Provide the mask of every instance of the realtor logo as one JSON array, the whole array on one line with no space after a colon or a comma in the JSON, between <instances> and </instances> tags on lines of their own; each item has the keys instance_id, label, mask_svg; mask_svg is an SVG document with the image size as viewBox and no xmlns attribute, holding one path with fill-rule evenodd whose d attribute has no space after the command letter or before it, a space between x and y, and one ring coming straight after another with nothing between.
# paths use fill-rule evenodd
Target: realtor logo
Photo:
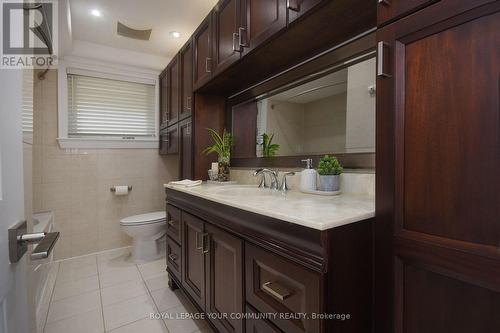
<instances>
[{"instance_id":1,"label":"realtor logo","mask_svg":"<svg viewBox=\"0 0 500 333\"><path fill-rule=\"evenodd\" d=\"M47 0L32 2L23 2L22 0L12 1L2 0L2 31L1 36L2 40L1 44L2 48L0 68L7 69L46 68L55 64L55 56L57 49L57 2L52 0Z\"/></svg>"}]
</instances>

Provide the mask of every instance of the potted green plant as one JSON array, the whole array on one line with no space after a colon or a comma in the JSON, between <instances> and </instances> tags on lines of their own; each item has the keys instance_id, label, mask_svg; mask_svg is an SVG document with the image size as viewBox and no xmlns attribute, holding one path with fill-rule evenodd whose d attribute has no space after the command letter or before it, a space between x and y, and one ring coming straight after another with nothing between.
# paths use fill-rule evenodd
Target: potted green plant
<instances>
[{"instance_id":1,"label":"potted green plant","mask_svg":"<svg viewBox=\"0 0 500 333\"><path fill-rule=\"evenodd\" d=\"M342 173L343 169L341 165L335 156L330 156L326 155L321 158L317 170L319 175L320 181L320 191L338 191L340 186L340 174Z\"/></svg>"},{"instance_id":2,"label":"potted green plant","mask_svg":"<svg viewBox=\"0 0 500 333\"><path fill-rule=\"evenodd\" d=\"M272 143L274 136L274 134L270 135L270 137L267 133L263 133L262 136L262 144L261 142L262 147L262 151L263 157L271 157L275 156L280 147L280 145L278 144Z\"/></svg>"},{"instance_id":3,"label":"potted green plant","mask_svg":"<svg viewBox=\"0 0 500 333\"><path fill-rule=\"evenodd\" d=\"M233 136L224 129L222 136L217 132L213 129L207 128L212 137L214 144L206 148L203 152L206 154L217 153L218 155L218 181L229 181L230 173L229 166L230 168L230 161L231 149L233 145Z\"/></svg>"}]
</instances>

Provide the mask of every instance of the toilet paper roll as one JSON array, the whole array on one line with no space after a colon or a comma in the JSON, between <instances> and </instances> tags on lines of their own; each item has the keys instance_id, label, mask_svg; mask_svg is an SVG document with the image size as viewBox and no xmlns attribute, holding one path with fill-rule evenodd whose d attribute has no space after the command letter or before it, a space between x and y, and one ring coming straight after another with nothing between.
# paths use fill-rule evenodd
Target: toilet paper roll
<instances>
[{"instance_id":1,"label":"toilet paper roll","mask_svg":"<svg viewBox=\"0 0 500 333\"><path fill-rule=\"evenodd\" d=\"M116 196L120 196L127 195L129 190L128 191L128 186L115 186L115 194Z\"/></svg>"}]
</instances>

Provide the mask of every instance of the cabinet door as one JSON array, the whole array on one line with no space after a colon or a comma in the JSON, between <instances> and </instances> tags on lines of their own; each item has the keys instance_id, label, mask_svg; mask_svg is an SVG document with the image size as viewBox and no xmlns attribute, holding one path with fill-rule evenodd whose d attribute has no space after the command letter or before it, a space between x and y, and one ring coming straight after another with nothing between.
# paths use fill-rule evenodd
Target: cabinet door
<instances>
[{"instance_id":1,"label":"cabinet door","mask_svg":"<svg viewBox=\"0 0 500 333\"><path fill-rule=\"evenodd\" d=\"M181 90L180 81L180 67L179 56L175 56L169 65L170 84L169 85L169 96L168 119L168 127L174 124L178 121L180 104L180 94Z\"/></svg>"},{"instance_id":2,"label":"cabinet door","mask_svg":"<svg viewBox=\"0 0 500 333\"><path fill-rule=\"evenodd\" d=\"M263 319L253 318L250 316L246 321L246 332L249 333L282 333L282 331L281 331L270 323ZM258 312L254 310L254 309L247 305L246 309L246 313L251 314L255 314L257 316Z\"/></svg>"},{"instance_id":3,"label":"cabinet door","mask_svg":"<svg viewBox=\"0 0 500 333\"><path fill-rule=\"evenodd\" d=\"M211 38L212 40L211 31L211 15L209 14L195 32L193 36L194 56L194 89L196 90L210 80L212 72Z\"/></svg>"},{"instance_id":4,"label":"cabinet door","mask_svg":"<svg viewBox=\"0 0 500 333\"><path fill-rule=\"evenodd\" d=\"M168 70L164 70L161 74L159 79L160 81L160 128L163 128L167 126L168 114L168 106L169 100L168 102L169 94L168 96L169 83L169 79Z\"/></svg>"},{"instance_id":5,"label":"cabinet door","mask_svg":"<svg viewBox=\"0 0 500 333\"><path fill-rule=\"evenodd\" d=\"M244 302L243 297L243 241L240 239L222 230L207 223L204 229L208 235L206 240L209 244L204 244L206 251L208 251L206 258L206 284L207 288L206 293L207 297L206 302L206 312L210 314L214 314L216 319L212 320L219 332L235 332L239 333L243 332L243 320L239 319L223 318L222 314L239 313L243 313L243 306Z\"/></svg>"},{"instance_id":6,"label":"cabinet door","mask_svg":"<svg viewBox=\"0 0 500 333\"><path fill-rule=\"evenodd\" d=\"M378 5L377 10L377 20L379 26L387 22L409 14L423 7L424 7L441 0L377 0Z\"/></svg>"},{"instance_id":7,"label":"cabinet door","mask_svg":"<svg viewBox=\"0 0 500 333\"><path fill-rule=\"evenodd\" d=\"M377 178L376 193L377 220L375 232L376 246L375 267L376 273L375 298L377 332L390 332L394 322L396 332L414 333L439 332L500 332L500 317L491 313L500 313L500 128L499 124L500 22L500 1L473 8L481 1L442 0L378 31L377 126L376 151ZM393 321L385 317L393 313L395 317ZM475 316L462 316L472 312Z\"/></svg>"},{"instance_id":8,"label":"cabinet door","mask_svg":"<svg viewBox=\"0 0 500 333\"><path fill-rule=\"evenodd\" d=\"M163 135L162 136L162 144L165 146L161 149L167 154L178 154L179 150L179 139L178 128L177 124L167 128Z\"/></svg>"},{"instance_id":9,"label":"cabinet door","mask_svg":"<svg viewBox=\"0 0 500 333\"><path fill-rule=\"evenodd\" d=\"M243 20L242 43L245 45L243 53L248 53L272 36L280 30L286 27L287 21L286 17L287 11L286 0L244 0Z\"/></svg>"},{"instance_id":10,"label":"cabinet door","mask_svg":"<svg viewBox=\"0 0 500 333\"><path fill-rule=\"evenodd\" d=\"M189 41L180 53L181 77L181 84L182 90L180 104L180 112L179 119L181 120L191 116L192 112L193 104L193 50L192 43L193 42Z\"/></svg>"},{"instance_id":11,"label":"cabinet door","mask_svg":"<svg viewBox=\"0 0 500 333\"><path fill-rule=\"evenodd\" d=\"M205 261L202 244L204 235L204 225L203 221L185 212L182 212L182 284L185 289L199 306L203 309L205 309Z\"/></svg>"},{"instance_id":12,"label":"cabinet door","mask_svg":"<svg viewBox=\"0 0 500 333\"><path fill-rule=\"evenodd\" d=\"M288 22L290 23L294 21L309 11L315 6L325 0L288 0L287 4L288 18Z\"/></svg>"},{"instance_id":13,"label":"cabinet door","mask_svg":"<svg viewBox=\"0 0 500 333\"><path fill-rule=\"evenodd\" d=\"M241 0L221 0L214 9L212 21L213 23L213 67L214 75L216 75L225 69L240 58L241 48L239 44L239 29L241 26Z\"/></svg>"},{"instance_id":14,"label":"cabinet door","mask_svg":"<svg viewBox=\"0 0 500 333\"><path fill-rule=\"evenodd\" d=\"M179 137L180 151L180 179L193 179L193 159L192 152L193 154L192 143L192 123L191 118L187 118L179 123L179 131L180 139Z\"/></svg>"}]
</instances>

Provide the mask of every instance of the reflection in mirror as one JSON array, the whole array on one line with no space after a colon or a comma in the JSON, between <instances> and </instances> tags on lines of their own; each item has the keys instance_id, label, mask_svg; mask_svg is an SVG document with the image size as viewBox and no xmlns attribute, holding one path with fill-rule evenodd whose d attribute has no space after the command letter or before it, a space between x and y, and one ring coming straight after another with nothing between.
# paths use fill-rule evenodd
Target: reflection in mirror
<instances>
[{"instance_id":1,"label":"reflection in mirror","mask_svg":"<svg viewBox=\"0 0 500 333\"><path fill-rule=\"evenodd\" d=\"M256 151L257 157L310 155L319 155L329 153L363 153L375 151L375 58L371 58L301 85L257 101L257 128Z\"/></svg>"}]
</instances>

